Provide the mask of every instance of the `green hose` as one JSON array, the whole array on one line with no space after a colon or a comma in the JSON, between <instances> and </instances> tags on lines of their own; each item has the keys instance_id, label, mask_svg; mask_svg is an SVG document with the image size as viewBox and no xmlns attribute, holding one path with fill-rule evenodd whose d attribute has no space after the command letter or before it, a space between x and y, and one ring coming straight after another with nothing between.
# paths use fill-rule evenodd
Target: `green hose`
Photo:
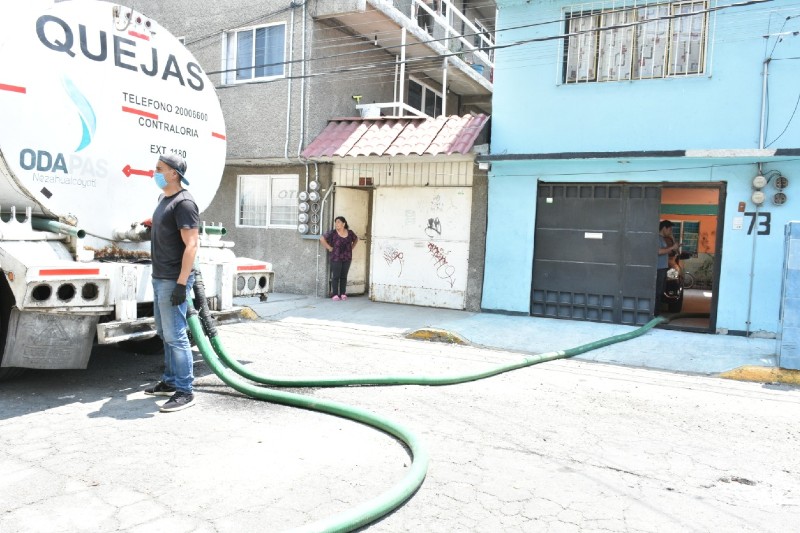
<instances>
[{"instance_id":1,"label":"green hose","mask_svg":"<svg viewBox=\"0 0 800 533\"><path fill-rule=\"evenodd\" d=\"M357 385L425 385L429 386L459 384L486 378L510 371L541 363L570 357L613 344L629 340L642 335L660 323L669 321L662 317L656 317L638 329L565 350L549 352L524 357L519 361L504 364L476 373L434 377L418 376L371 376L355 377L349 376L322 378L314 377L277 378L256 374L227 354L218 336L211 337L210 341L215 352L223 362L236 373L252 381L266 385L281 387L335 387Z\"/></svg>"},{"instance_id":2,"label":"green hose","mask_svg":"<svg viewBox=\"0 0 800 533\"><path fill-rule=\"evenodd\" d=\"M371 426L397 438L407 445L413 460L409 470L399 483L377 496L346 511L320 520L294 530L298 532L349 532L368 524L387 514L405 502L421 485L426 475L429 461L429 454L426 448L415 434L401 425L366 410L331 401L323 400L292 393L272 390L252 385L243 381L229 371L215 354L204 333L202 325L189 299L190 310L188 321L192 335L205 361L216 375L225 383L237 391L257 399L332 414Z\"/></svg>"},{"instance_id":3,"label":"green hose","mask_svg":"<svg viewBox=\"0 0 800 533\"><path fill-rule=\"evenodd\" d=\"M236 374L258 383L282 387L333 387L353 385L446 385L474 381L528 366L559 359L567 358L609 345L629 340L642 335L660 323L671 320L658 316L638 329L565 350L524 357L521 361L505 364L477 373L437 377L404 376L394 377L384 376L317 378L309 377L288 379L270 378L256 374L227 354L212 323L205 299L202 277L198 276L195 282L195 293L202 305L201 318L188 300L190 311L188 320L192 335L206 363L221 380L236 390L256 399L332 414L371 426L403 441L409 449L412 459L411 468L399 483L372 499L344 512L312 523L295 530L299 532L349 532L375 521L400 506L420 487L426 475L429 459L427 450L413 432L392 421L360 408L292 393L270 390L242 381Z\"/></svg>"}]
</instances>

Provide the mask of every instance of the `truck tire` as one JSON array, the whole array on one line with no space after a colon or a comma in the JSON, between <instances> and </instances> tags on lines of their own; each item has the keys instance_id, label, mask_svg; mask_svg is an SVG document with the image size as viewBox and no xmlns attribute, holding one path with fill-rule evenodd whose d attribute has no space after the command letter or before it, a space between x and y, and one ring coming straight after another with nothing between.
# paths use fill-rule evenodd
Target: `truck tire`
<instances>
[{"instance_id":1,"label":"truck tire","mask_svg":"<svg viewBox=\"0 0 800 533\"><path fill-rule=\"evenodd\" d=\"M7 334L7 330L11 311L15 301L3 271L3 277L0 281L0 364L3 358ZM20 375L25 371L21 368L12 368L0 367L0 381L11 379Z\"/></svg>"}]
</instances>

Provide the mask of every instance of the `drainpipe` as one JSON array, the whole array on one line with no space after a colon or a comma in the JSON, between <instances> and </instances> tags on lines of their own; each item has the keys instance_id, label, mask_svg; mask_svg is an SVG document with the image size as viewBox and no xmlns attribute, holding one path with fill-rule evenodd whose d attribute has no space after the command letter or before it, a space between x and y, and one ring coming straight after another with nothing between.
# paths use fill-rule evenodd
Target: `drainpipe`
<instances>
[{"instance_id":1,"label":"drainpipe","mask_svg":"<svg viewBox=\"0 0 800 533\"><path fill-rule=\"evenodd\" d=\"M761 107L760 126L759 149L764 149L765 145L766 125L766 120L767 92L768 66L771 58L764 59L762 77L762 98Z\"/></svg>"},{"instance_id":2,"label":"drainpipe","mask_svg":"<svg viewBox=\"0 0 800 533\"><path fill-rule=\"evenodd\" d=\"M287 105L286 120L285 143L284 158L288 159L290 127L291 106L292 94L292 82L291 71L293 63L293 44L294 22L294 10L292 5L292 10L290 16L290 24L289 49L288 66L289 72L287 88Z\"/></svg>"},{"instance_id":3,"label":"drainpipe","mask_svg":"<svg viewBox=\"0 0 800 533\"><path fill-rule=\"evenodd\" d=\"M765 149L767 99L768 79L768 66L771 59L768 57L763 61L762 80L762 95L760 121L759 149ZM748 295L746 329L746 337L749 337L751 329L752 306L755 271L755 264L758 232L755 227L752 236L752 246L749 279ZM755 220L758 221L760 206L757 203L755 211ZM763 175L761 163L758 163L757 169L759 175Z\"/></svg>"},{"instance_id":4,"label":"drainpipe","mask_svg":"<svg viewBox=\"0 0 800 533\"><path fill-rule=\"evenodd\" d=\"M305 114L305 90L306 80L305 76L306 72L306 7L307 1L304 1L302 15L303 19L302 24L302 45L301 49L302 65L301 89L300 102L301 107L300 114L300 132L297 153L299 158L303 146L305 130L304 126Z\"/></svg>"},{"instance_id":5,"label":"drainpipe","mask_svg":"<svg viewBox=\"0 0 800 533\"><path fill-rule=\"evenodd\" d=\"M758 232L756 223L752 236L752 246L750 267L747 312L746 329L746 337L750 336L753 292L755 272L755 263L757 243L757 238ZM760 205L756 204L755 213L755 220L758 221ZM763 175L761 163L758 163L757 169L759 175Z\"/></svg>"}]
</instances>

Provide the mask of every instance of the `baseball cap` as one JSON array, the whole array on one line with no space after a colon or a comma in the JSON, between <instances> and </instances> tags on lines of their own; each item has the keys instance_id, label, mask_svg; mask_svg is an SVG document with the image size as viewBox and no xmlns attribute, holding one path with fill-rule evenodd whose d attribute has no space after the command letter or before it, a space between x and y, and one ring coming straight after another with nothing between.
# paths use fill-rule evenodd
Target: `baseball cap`
<instances>
[{"instance_id":1,"label":"baseball cap","mask_svg":"<svg viewBox=\"0 0 800 533\"><path fill-rule=\"evenodd\" d=\"M184 184L189 185L189 181L184 176L187 168L187 164L185 160L182 156L175 154L166 154L160 156L159 160L165 163L175 170L180 175L181 179Z\"/></svg>"}]
</instances>

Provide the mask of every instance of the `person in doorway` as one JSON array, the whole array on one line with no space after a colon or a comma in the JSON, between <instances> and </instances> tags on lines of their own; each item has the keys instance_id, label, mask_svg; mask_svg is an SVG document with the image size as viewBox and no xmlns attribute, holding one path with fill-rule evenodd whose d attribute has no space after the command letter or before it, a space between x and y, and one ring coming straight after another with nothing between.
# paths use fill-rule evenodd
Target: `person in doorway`
<instances>
[{"instance_id":1,"label":"person in doorway","mask_svg":"<svg viewBox=\"0 0 800 533\"><path fill-rule=\"evenodd\" d=\"M192 196L183 186L190 184L185 177L187 165L183 157L172 154L159 156L153 177L157 186L163 191L151 220L151 247L154 312L157 334L163 339L165 356L165 369L160 381L155 386L145 389L145 394L171 397L160 409L161 412L179 411L194 405L193 382L193 357L187 331L187 298L191 293L194 280L193 268L198 247L199 209Z\"/></svg>"},{"instance_id":2,"label":"person in doorway","mask_svg":"<svg viewBox=\"0 0 800 533\"><path fill-rule=\"evenodd\" d=\"M657 260L657 267L656 290L654 305L654 315L660 315L661 300L664 289L666 277L670 262L669 257L676 254L680 244L675 242L672 233L673 223L668 220L662 220L659 225L659 244Z\"/></svg>"},{"instance_id":3,"label":"person in doorway","mask_svg":"<svg viewBox=\"0 0 800 533\"><path fill-rule=\"evenodd\" d=\"M358 241L358 237L349 227L345 218L337 215L334 222L334 228L320 237L320 243L330 252L331 274L331 287L332 301L347 300L346 290L347 277L352 260L352 251Z\"/></svg>"}]
</instances>

